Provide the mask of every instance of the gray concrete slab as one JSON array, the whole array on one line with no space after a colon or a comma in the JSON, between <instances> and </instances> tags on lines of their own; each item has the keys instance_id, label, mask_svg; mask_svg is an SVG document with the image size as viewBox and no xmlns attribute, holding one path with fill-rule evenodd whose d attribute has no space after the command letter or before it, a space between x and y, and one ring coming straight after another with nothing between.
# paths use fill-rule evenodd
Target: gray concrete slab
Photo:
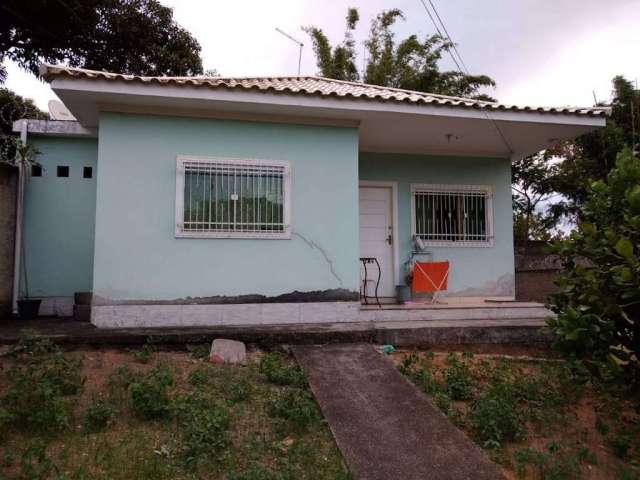
<instances>
[{"instance_id":1,"label":"gray concrete slab","mask_svg":"<svg viewBox=\"0 0 640 480\"><path fill-rule=\"evenodd\" d=\"M490 461L484 452L450 422L425 394L417 389L399 373L393 364L367 344L341 344L322 346L295 346L294 352L299 362L308 374L312 390L328 422L343 456L356 480L387 480L392 479L415 480L494 480L503 478L498 467Z\"/></svg>"},{"instance_id":2,"label":"gray concrete slab","mask_svg":"<svg viewBox=\"0 0 640 480\"><path fill-rule=\"evenodd\" d=\"M249 326L245 325L229 326L100 329L88 323L75 321L70 318L40 317L33 320L22 320L10 318L0 319L0 344L15 343L23 334L30 333L48 337L61 344L122 345L135 345L145 343L148 337L153 337L156 342L170 344L199 343L211 342L215 338L226 338L260 345L267 348L283 344L316 344L358 342L385 344L389 343L401 347L418 347L425 348L438 345L483 344L503 344L537 346L544 346L550 344L551 336L543 330L544 323L543 319L461 320L373 322L348 322Z\"/></svg>"}]
</instances>

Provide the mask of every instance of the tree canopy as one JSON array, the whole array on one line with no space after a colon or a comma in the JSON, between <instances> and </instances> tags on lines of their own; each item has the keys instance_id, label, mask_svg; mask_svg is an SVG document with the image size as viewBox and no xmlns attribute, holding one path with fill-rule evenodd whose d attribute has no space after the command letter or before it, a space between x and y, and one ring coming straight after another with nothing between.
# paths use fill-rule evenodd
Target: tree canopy
<instances>
[{"instance_id":1,"label":"tree canopy","mask_svg":"<svg viewBox=\"0 0 640 480\"><path fill-rule=\"evenodd\" d=\"M356 8L350 8L347 13L346 20L346 27L345 36L342 42L332 47L327 37L320 28L313 26L303 27L303 30L311 37L315 56L317 60L317 64L323 76L339 80L357 81L359 77L356 62L355 42L353 37L353 33L359 19L359 14Z\"/></svg>"},{"instance_id":2,"label":"tree canopy","mask_svg":"<svg viewBox=\"0 0 640 480\"><path fill-rule=\"evenodd\" d=\"M613 110L604 128L582 136L573 141L565 142L549 152L562 158L557 173L553 179L553 189L564 196L564 200L553 205L552 210L557 218L564 215L577 220L583 205L590 195L590 183L595 180L605 180L616 163L617 156L626 146L636 153L640 140L640 91L635 88L632 82L621 76L616 76L612 81L612 98L609 104Z\"/></svg>"},{"instance_id":3,"label":"tree canopy","mask_svg":"<svg viewBox=\"0 0 640 480\"><path fill-rule=\"evenodd\" d=\"M512 163L512 183L514 226L514 239L526 246L528 240L549 240L551 236L550 231L555 224L555 219L545 211L538 208L543 204L548 201L554 192L552 180L557 173L557 165L551 162L548 152L541 152L530 156L519 159Z\"/></svg>"},{"instance_id":4,"label":"tree canopy","mask_svg":"<svg viewBox=\"0 0 640 480\"><path fill-rule=\"evenodd\" d=\"M392 28L398 20L405 20L402 11L398 9L391 9L380 12L371 22L369 33L365 42L366 58L363 81L370 84L442 94L489 100L493 99L480 91L483 87L495 87L495 82L486 75L470 75L457 71L441 71L439 64L445 54L453 48L453 44L439 35L429 35L421 40L416 34L398 42ZM303 28L311 37L318 67L322 76L342 80L356 81L360 79L357 67L357 56L353 34L359 19L358 9L350 8L346 18L346 32L343 41L333 46L321 28L311 26Z\"/></svg>"},{"instance_id":5,"label":"tree canopy","mask_svg":"<svg viewBox=\"0 0 640 480\"><path fill-rule=\"evenodd\" d=\"M605 179L592 182L588 187L588 196L582 207L580 224L566 241L557 243L554 248L566 268L559 281L560 291L552 298L552 308L558 317L547 320L556 336L556 346L567 353L586 358L589 364L599 368L607 362L627 374L626 378L637 385L640 380L640 161L627 146L618 154L616 163Z\"/></svg>"},{"instance_id":6,"label":"tree canopy","mask_svg":"<svg viewBox=\"0 0 640 480\"><path fill-rule=\"evenodd\" d=\"M22 118L44 119L49 118L47 114L38 109L30 99L26 99L6 88L0 88L0 161L5 161L15 157L15 143L11 140L13 136L12 128L13 122Z\"/></svg>"},{"instance_id":7,"label":"tree canopy","mask_svg":"<svg viewBox=\"0 0 640 480\"><path fill-rule=\"evenodd\" d=\"M21 66L37 75L39 60L55 63L66 62L72 66L142 75L193 75L202 73L201 48L196 39L174 21L172 9L162 5L156 0L4 0L0 5L0 61L6 58L15 61ZM3 69L0 73L0 82L7 74Z\"/></svg>"}]
</instances>

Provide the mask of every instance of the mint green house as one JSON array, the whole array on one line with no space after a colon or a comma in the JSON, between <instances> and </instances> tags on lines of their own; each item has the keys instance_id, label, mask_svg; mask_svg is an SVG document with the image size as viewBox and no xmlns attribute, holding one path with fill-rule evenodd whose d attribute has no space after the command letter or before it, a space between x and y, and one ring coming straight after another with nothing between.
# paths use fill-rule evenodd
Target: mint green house
<instances>
[{"instance_id":1,"label":"mint green house","mask_svg":"<svg viewBox=\"0 0 640 480\"><path fill-rule=\"evenodd\" d=\"M514 300L514 271L510 177L511 161L605 125L604 109L508 107L504 105L313 77L259 78L148 78L44 65L42 73L76 121L18 120L14 128L39 149L42 168L33 172L26 185L24 219L24 265L19 270L22 293L27 279L31 297L43 298L42 314L71 315L76 292L91 292L91 321L99 327L331 322L370 319L375 311L361 305L361 293L373 296L376 284L382 303L391 303L415 261L449 261L448 289L442 293L443 304ZM370 263L366 283L364 279L362 257L375 258L380 266L380 282Z\"/></svg>"}]
</instances>

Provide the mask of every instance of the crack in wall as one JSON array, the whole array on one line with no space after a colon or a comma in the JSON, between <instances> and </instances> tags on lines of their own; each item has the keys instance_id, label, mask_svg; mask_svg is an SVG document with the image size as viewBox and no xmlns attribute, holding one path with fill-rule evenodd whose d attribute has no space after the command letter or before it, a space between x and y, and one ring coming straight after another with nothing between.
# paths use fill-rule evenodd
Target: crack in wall
<instances>
[{"instance_id":1,"label":"crack in wall","mask_svg":"<svg viewBox=\"0 0 640 480\"><path fill-rule=\"evenodd\" d=\"M343 280L339 277L334 268L333 262L329 256L323 248L315 242L307 238L298 232L292 231L292 235L298 237L306 243L310 247L319 251L324 258L328 266L331 273L336 279L339 283L341 288L343 286Z\"/></svg>"}]
</instances>

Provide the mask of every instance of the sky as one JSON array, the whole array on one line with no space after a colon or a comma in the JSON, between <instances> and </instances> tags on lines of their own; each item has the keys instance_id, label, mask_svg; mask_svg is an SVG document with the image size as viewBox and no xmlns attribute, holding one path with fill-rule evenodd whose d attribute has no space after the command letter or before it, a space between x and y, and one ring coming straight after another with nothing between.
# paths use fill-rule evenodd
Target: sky
<instances>
[{"instance_id":1,"label":"sky","mask_svg":"<svg viewBox=\"0 0 640 480\"><path fill-rule=\"evenodd\" d=\"M594 102L594 94L598 101L609 100L612 77L621 74L632 80L640 80L640 27L640 0L432 0L471 74L488 74L497 82L497 89L486 92L506 104L545 106L591 106ZM416 32L421 37L436 32L420 0L160 0L164 4L173 8L176 21L194 35L202 46L202 56L205 69L216 69L222 76L248 76L293 75L297 74L298 46L274 30L278 27L304 43L301 75L318 74L308 36L300 29L303 25L314 25L322 28L334 43L343 39L347 7L359 8L360 20L356 33L361 65L363 42L368 32L370 20L381 10L399 7L407 18L395 27L398 40ZM47 101L56 97L49 87L30 74L7 62L9 74L6 86L21 95L34 99L40 108L46 109ZM442 69L454 68L450 59L443 59Z\"/></svg>"}]
</instances>

